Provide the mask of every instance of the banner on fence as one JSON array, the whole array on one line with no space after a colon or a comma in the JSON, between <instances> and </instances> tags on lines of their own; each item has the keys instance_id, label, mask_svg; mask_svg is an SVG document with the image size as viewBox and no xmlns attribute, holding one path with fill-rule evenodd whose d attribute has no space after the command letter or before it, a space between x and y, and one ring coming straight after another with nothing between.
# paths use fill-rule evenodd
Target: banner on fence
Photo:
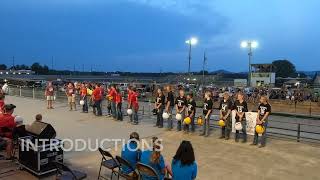
<instances>
[{"instance_id":1,"label":"banner on fence","mask_svg":"<svg viewBox=\"0 0 320 180\"><path fill-rule=\"evenodd\" d=\"M247 127L246 125L247 134L252 135L254 135L256 123L257 113L255 112L247 112L245 113L246 117ZM236 129L235 131L235 126L236 118L235 120L236 112L237 111L232 111L232 132L235 133Z\"/></svg>"}]
</instances>

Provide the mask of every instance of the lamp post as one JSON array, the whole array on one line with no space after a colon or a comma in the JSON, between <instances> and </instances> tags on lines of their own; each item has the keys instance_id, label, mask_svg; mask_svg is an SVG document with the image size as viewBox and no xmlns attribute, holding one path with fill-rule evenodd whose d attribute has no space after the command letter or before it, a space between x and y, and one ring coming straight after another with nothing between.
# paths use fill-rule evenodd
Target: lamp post
<instances>
[{"instance_id":1,"label":"lamp post","mask_svg":"<svg viewBox=\"0 0 320 180\"><path fill-rule=\"evenodd\" d=\"M253 49L254 49L258 47L258 42L254 41L242 41L241 43L241 47L244 48L248 48L249 65L248 71L249 69L248 76L248 85L251 86L251 75L252 73L251 66L253 51L252 53Z\"/></svg>"},{"instance_id":2,"label":"lamp post","mask_svg":"<svg viewBox=\"0 0 320 180\"><path fill-rule=\"evenodd\" d=\"M186 40L186 41L185 43L189 45L189 54L188 61L189 59L188 64L188 73L190 77L191 75L191 54L192 46L197 44L198 43L198 39L194 37L189 38L191 39Z\"/></svg>"}]
</instances>

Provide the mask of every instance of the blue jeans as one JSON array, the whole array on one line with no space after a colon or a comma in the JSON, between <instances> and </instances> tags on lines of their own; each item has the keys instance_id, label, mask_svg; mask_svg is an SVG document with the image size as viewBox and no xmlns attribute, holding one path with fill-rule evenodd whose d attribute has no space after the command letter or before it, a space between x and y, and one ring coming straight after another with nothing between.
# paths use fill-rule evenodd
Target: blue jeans
<instances>
[{"instance_id":1,"label":"blue jeans","mask_svg":"<svg viewBox=\"0 0 320 180\"><path fill-rule=\"evenodd\" d=\"M247 139L246 124L246 120L245 119L241 121L242 127L242 131L241 129L242 133L243 139L245 142ZM236 140L240 138L240 131L237 131L236 129L236 133L235 138ZM239 122L238 120L237 122Z\"/></svg>"},{"instance_id":2,"label":"blue jeans","mask_svg":"<svg viewBox=\"0 0 320 180\"><path fill-rule=\"evenodd\" d=\"M194 115L191 119L191 123L188 125L189 124L184 124L184 128L183 126L185 132L186 130L188 133L191 127L191 132L194 132L195 130L195 126L194 122L195 118Z\"/></svg>"},{"instance_id":3,"label":"blue jeans","mask_svg":"<svg viewBox=\"0 0 320 180\"><path fill-rule=\"evenodd\" d=\"M98 101L94 101L94 106L93 106L95 114L99 116L103 115L102 114L101 104L102 100L96 100Z\"/></svg>"},{"instance_id":4,"label":"blue jeans","mask_svg":"<svg viewBox=\"0 0 320 180\"><path fill-rule=\"evenodd\" d=\"M87 96L86 96L82 97L82 98L84 102L84 106L83 104L82 111L84 112L88 112L88 101Z\"/></svg>"},{"instance_id":5,"label":"blue jeans","mask_svg":"<svg viewBox=\"0 0 320 180\"><path fill-rule=\"evenodd\" d=\"M158 109L157 118L156 126L161 127L163 127L163 119L162 114L163 116L164 107L161 107Z\"/></svg>"},{"instance_id":6,"label":"blue jeans","mask_svg":"<svg viewBox=\"0 0 320 180\"><path fill-rule=\"evenodd\" d=\"M123 120L122 107L122 103L118 103L117 106L117 120L123 121L121 120Z\"/></svg>"},{"instance_id":7,"label":"blue jeans","mask_svg":"<svg viewBox=\"0 0 320 180\"><path fill-rule=\"evenodd\" d=\"M209 135L210 127L210 119L211 115L210 113L207 119L206 118L204 119L203 130L202 135L207 135L208 136ZM206 116L205 114L204 117Z\"/></svg>"},{"instance_id":8,"label":"blue jeans","mask_svg":"<svg viewBox=\"0 0 320 180\"><path fill-rule=\"evenodd\" d=\"M178 121L177 119L177 131L181 131L182 129L182 121L184 120L185 116L185 111L183 111L181 112L182 118L182 119ZM178 112L177 111L177 113L178 113Z\"/></svg>"},{"instance_id":9,"label":"blue jeans","mask_svg":"<svg viewBox=\"0 0 320 180\"><path fill-rule=\"evenodd\" d=\"M134 124L138 124L138 110L134 110L133 108L133 112L132 116L133 122Z\"/></svg>"},{"instance_id":10,"label":"blue jeans","mask_svg":"<svg viewBox=\"0 0 320 180\"><path fill-rule=\"evenodd\" d=\"M173 123L172 116L173 106L170 106L167 113L171 114L170 115L167 121L168 121L167 124L167 129L170 129L170 131L173 127Z\"/></svg>"},{"instance_id":11,"label":"blue jeans","mask_svg":"<svg viewBox=\"0 0 320 180\"><path fill-rule=\"evenodd\" d=\"M115 120L117 116L116 111L116 103L112 101L111 104L111 110L112 116Z\"/></svg>"},{"instance_id":12,"label":"blue jeans","mask_svg":"<svg viewBox=\"0 0 320 180\"><path fill-rule=\"evenodd\" d=\"M266 135L267 137L266 132L266 130L268 125L268 121L265 121L265 123L263 123L263 125L265 129L265 130L262 135L260 139L261 143L261 145L265 146L266 144ZM254 144L258 144L259 138L259 136L257 132L255 132L254 137L253 145Z\"/></svg>"}]
</instances>

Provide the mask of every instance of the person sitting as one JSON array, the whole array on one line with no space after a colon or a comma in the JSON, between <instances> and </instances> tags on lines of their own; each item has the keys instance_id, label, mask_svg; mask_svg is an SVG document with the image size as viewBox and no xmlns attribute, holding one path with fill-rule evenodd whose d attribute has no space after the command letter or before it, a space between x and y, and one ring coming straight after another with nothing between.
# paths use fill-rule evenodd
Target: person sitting
<instances>
[{"instance_id":1,"label":"person sitting","mask_svg":"<svg viewBox=\"0 0 320 180\"><path fill-rule=\"evenodd\" d=\"M190 141L182 141L174 157L173 158L171 166L172 168L172 179L177 180L191 180L196 179L197 173L197 165L195 161L195 157L194 153L193 148Z\"/></svg>"},{"instance_id":2,"label":"person sitting","mask_svg":"<svg viewBox=\"0 0 320 180\"><path fill-rule=\"evenodd\" d=\"M136 165L139 160L140 154L140 150L138 149L139 135L137 132L134 132L130 134L130 138L127 144L124 145L122 149L121 157L129 162L134 169L136 168ZM127 167L123 167L122 171L127 174L131 173L130 169Z\"/></svg>"},{"instance_id":3,"label":"person sitting","mask_svg":"<svg viewBox=\"0 0 320 180\"><path fill-rule=\"evenodd\" d=\"M19 116L16 116L15 119L16 126L13 130L13 138L15 141L20 137L24 137L28 135L26 131L26 128L23 122L23 118Z\"/></svg>"},{"instance_id":4,"label":"person sitting","mask_svg":"<svg viewBox=\"0 0 320 180\"><path fill-rule=\"evenodd\" d=\"M16 126L16 124L14 120L15 119L12 115L16 106L12 104L8 104L4 106L4 111L1 115L0 113L0 136L2 140L3 141L5 142L6 150L6 159L12 159L12 155L13 145L12 141L13 135L13 130Z\"/></svg>"},{"instance_id":5,"label":"person sitting","mask_svg":"<svg viewBox=\"0 0 320 180\"><path fill-rule=\"evenodd\" d=\"M42 122L42 114L37 114L35 117L35 121L38 122Z\"/></svg>"},{"instance_id":6,"label":"person sitting","mask_svg":"<svg viewBox=\"0 0 320 180\"><path fill-rule=\"evenodd\" d=\"M166 168L164 159L162 155L161 154L161 150L162 148L160 140L156 137L154 137L152 138L153 146L152 150L147 150L142 152L140 160L141 163L145 164L150 166L156 171L160 178L160 180L163 180L166 172ZM153 177L144 176L143 179L145 180L154 179Z\"/></svg>"}]
</instances>

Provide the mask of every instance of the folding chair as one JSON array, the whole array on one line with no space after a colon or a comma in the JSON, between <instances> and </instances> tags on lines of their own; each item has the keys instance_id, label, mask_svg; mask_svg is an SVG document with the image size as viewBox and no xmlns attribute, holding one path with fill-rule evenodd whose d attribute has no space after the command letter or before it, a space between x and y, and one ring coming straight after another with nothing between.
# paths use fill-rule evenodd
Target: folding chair
<instances>
[{"instance_id":1,"label":"folding chair","mask_svg":"<svg viewBox=\"0 0 320 180\"><path fill-rule=\"evenodd\" d=\"M127 180L137 180L139 179L138 175L135 171L135 170L132 166L128 161L124 159L119 156L116 156L116 158L120 166L119 167L118 176L118 180L120 176L126 179ZM129 174L128 174L124 172L123 173L123 169L124 167L128 168L130 172Z\"/></svg>"},{"instance_id":2,"label":"folding chair","mask_svg":"<svg viewBox=\"0 0 320 180\"><path fill-rule=\"evenodd\" d=\"M156 171L150 166L142 163L137 163L136 167L139 173L140 178L141 180L148 179L160 180L160 178Z\"/></svg>"},{"instance_id":3,"label":"folding chair","mask_svg":"<svg viewBox=\"0 0 320 180\"><path fill-rule=\"evenodd\" d=\"M73 170L72 170L62 163L56 162L55 161L55 165L57 169L56 179L59 180L82 180L86 178L87 178L87 174L79 171Z\"/></svg>"},{"instance_id":4,"label":"folding chair","mask_svg":"<svg viewBox=\"0 0 320 180\"><path fill-rule=\"evenodd\" d=\"M102 166L112 171L111 174L110 180L111 179L114 177L112 176L117 174L116 168L120 167L119 166L119 165L115 158L107 151L105 151L101 148L100 148L98 149L102 157L101 161L100 166L99 172L98 179L103 178L103 179L107 179L107 178L101 175Z\"/></svg>"}]
</instances>

